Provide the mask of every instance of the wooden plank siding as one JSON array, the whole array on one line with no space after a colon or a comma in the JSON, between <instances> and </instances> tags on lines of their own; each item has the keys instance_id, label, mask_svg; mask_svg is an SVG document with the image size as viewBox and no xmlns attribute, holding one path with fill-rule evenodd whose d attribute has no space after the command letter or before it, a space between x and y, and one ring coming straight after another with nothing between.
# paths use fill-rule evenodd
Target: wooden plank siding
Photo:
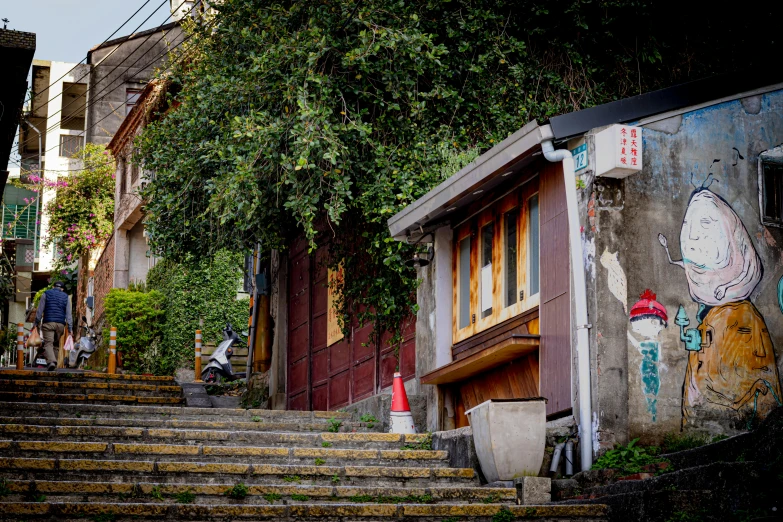
<instances>
[{"instance_id":1,"label":"wooden plank siding","mask_svg":"<svg viewBox=\"0 0 783 522\"><path fill-rule=\"evenodd\" d=\"M571 409L571 343L570 282L568 226L564 183L561 164L549 163L541 170L540 179L539 202L540 206L541 292L539 312L541 323L541 342L539 360L541 369L540 394L548 399L547 415L558 414Z\"/></svg>"},{"instance_id":2,"label":"wooden plank siding","mask_svg":"<svg viewBox=\"0 0 783 522\"><path fill-rule=\"evenodd\" d=\"M405 380L415 377L415 320L407 321L402 344L398 351L383 341L380 349L377 342L371 342L372 323L361 325L353 319L349 336L327 347L328 277L328 244L321 246L313 254L309 253L303 238L294 242L289 251L289 322L287 408L294 410L334 410L378 393L384 387L390 385L398 364Z\"/></svg>"},{"instance_id":3,"label":"wooden plank siding","mask_svg":"<svg viewBox=\"0 0 783 522\"><path fill-rule=\"evenodd\" d=\"M463 412L489 399L540 396L548 398L547 415L561 414L571 409L570 282L568 228L564 183L560 164L542 162L537 163L538 171L531 169L528 175L520 179L516 188L505 194L501 191L489 194L455 219L453 254L453 360L458 361L488 350L508 337L510 332L521 334L540 334L540 347L534 352L451 385L456 399L457 426L465 426L468 422ZM504 215L515 207L519 210L517 225L517 291L524 290L525 296L512 306L505 307L504 271ZM493 312L486 318L480 318L481 228L491 223L493 227L492 267L493 277ZM538 193L539 215L539 293L529 296L529 199ZM470 238L470 324L459 329L460 240Z\"/></svg>"}]
</instances>

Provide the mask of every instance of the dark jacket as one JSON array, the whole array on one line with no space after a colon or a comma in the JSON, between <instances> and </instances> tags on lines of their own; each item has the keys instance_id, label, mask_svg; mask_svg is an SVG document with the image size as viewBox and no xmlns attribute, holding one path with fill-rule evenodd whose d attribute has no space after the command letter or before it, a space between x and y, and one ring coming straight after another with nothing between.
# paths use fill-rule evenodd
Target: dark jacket
<instances>
[{"instance_id":1,"label":"dark jacket","mask_svg":"<svg viewBox=\"0 0 783 522\"><path fill-rule=\"evenodd\" d=\"M71 305L71 301L68 295L63 291L55 288L45 291L40 300L36 317L36 325L41 324L42 321L47 323L52 322L66 325L71 333L73 330L73 325Z\"/></svg>"}]
</instances>

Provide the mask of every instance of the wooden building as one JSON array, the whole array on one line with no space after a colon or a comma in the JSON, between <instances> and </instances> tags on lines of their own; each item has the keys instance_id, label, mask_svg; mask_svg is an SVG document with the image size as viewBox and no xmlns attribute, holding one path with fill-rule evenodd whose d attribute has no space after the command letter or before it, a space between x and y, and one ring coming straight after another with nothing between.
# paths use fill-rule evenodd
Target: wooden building
<instances>
[{"instance_id":1,"label":"wooden building","mask_svg":"<svg viewBox=\"0 0 783 522\"><path fill-rule=\"evenodd\" d=\"M422 270L421 276L436 278L435 296L419 295L419 329L436 301L443 320L435 325L435 357L445 363L420 376L421 384L439 386L441 400L454 402L442 406L454 416L442 423L445 427L469 425L464 412L488 399L544 396L548 399L547 412L550 418L572 414L572 367L568 225L565 189L561 164L545 161L539 144L546 139L545 129L532 122L486 153L390 220L390 230L397 239L434 245L432 271L449 269L448 279ZM448 295L450 303L438 298ZM442 307L451 308L446 315Z\"/></svg>"}]
</instances>

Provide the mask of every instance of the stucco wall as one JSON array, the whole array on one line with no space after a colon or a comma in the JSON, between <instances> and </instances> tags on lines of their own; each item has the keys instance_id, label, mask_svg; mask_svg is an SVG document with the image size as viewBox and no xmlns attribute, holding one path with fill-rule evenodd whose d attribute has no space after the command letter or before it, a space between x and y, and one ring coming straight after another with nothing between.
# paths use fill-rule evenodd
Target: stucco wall
<instances>
[{"instance_id":1,"label":"stucco wall","mask_svg":"<svg viewBox=\"0 0 783 522\"><path fill-rule=\"evenodd\" d=\"M696 110L645 125L643 132L643 170L623 180L594 179L589 171L582 176L587 185L581 192L592 336L594 407L598 420L599 436L604 447L636 437L655 442L671 432L736 433L745 430L753 417L760 418L780 402L779 370L783 362L783 321L777 287L783 273L783 229L760 224L758 170L759 154L783 143L783 90ZM680 305L689 321L688 330L702 326L712 337L706 348L698 342L688 351L675 321ZM649 318L664 309L669 323L658 334L655 320ZM685 259L685 268L670 263L658 234L665 236L673 262ZM617 279L626 280L626 300L617 297ZM628 319L635 304L640 306L634 324ZM640 304L640 295L649 288L651 294ZM690 203L689 222L683 222ZM588 136L588 147L592 152L592 139ZM731 284L739 276L744 283Z\"/></svg>"},{"instance_id":2,"label":"stucco wall","mask_svg":"<svg viewBox=\"0 0 783 522\"><path fill-rule=\"evenodd\" d=\"M167 51L176 47L184 37L180 26L168 24L164 30L145 32L130 40L119 39L91 52L89 62L92 66L88 96L90 104L87 109L87 143L108 144L126 116L126 89L142 89L153 76L155 69L166 66L168 58Z\"/></svg>"}]
</instances>

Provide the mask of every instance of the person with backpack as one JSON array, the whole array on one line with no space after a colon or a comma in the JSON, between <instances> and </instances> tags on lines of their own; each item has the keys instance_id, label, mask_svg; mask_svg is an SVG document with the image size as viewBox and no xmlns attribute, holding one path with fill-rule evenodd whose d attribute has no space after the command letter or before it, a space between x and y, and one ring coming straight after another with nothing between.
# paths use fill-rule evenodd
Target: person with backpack
<instances>
[{"instance_id":1,"label":"person with backpack","mask_svg":"<svg viewBox=\"0 0 783 522\"><path fill-rule=\"evenodd\" d=\"M66 293L63 282L55 282L52 289L48 290L41 296L36 314L35 325L40 331L44 342L38 352L37 357L46 357L48 371L54 371L57 366L57 350L59 350L59 342L67 325L69 333L73 331L72 307L70 296Z\"/></svg>"}]
</instances>

